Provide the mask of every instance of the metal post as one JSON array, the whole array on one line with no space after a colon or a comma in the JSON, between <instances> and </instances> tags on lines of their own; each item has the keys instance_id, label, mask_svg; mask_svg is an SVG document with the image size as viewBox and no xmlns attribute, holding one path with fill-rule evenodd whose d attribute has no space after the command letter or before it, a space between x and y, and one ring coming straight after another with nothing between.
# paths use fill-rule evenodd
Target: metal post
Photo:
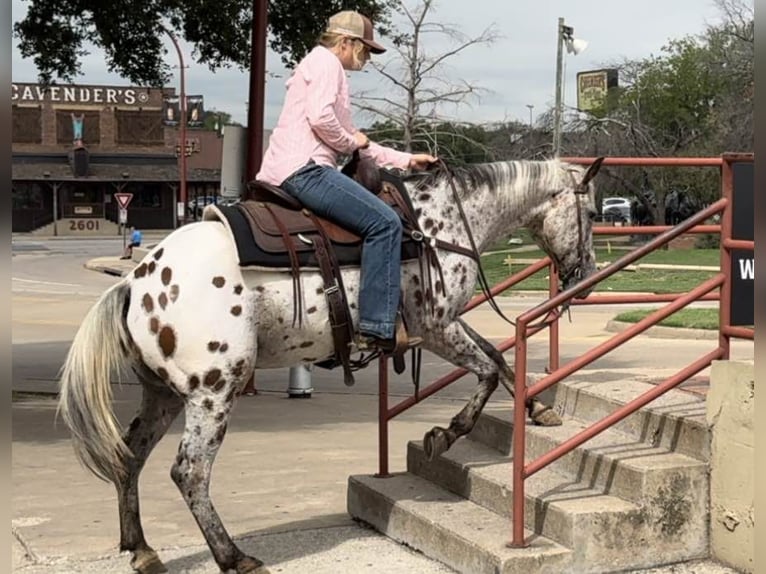
<instances>
[{"instance_id":1,"label":"metal post","mask_svg":"<svg viewBox=\"0 0 766 574\"><path fill-rule=\"evenodd\" d=\"M378 362L379 396L379 432L378 436L379 442L379 471L375 476L379 478L385 478L390 477L389 471L388 448L388 429L390 417L388 395L388 364L386 356L381 356Z\"/></svg>"},{"instance_id":2,"label":"metal post","mask_svg":"<svg viewBox=\"0 0 766 574\"><path fill-rule=\"evenodd\" d=\"M254 180L261 164L263 153L264 105L264 89L266 73L266 41L267 19L267 0L253 0L253 14L251 38L251 52L249 88L248 123L248 141L246 171L246 184Z\"/></svg>"},{"instance_id":3,"label":"metal post","mask_svg":"<svg viewBox=\"0 0 766 574\"><path fill-rule=\"evenodd\" d=\"M291 398L311 398L313 390L311 383L311 369L309 365L300 364L296 366L290 367L289 374L288 396Z\"/></svg>"},{"instance_id":4,"label":"metal post","mask_svg":"<svg viewBox=\"0 0 766 574\"><path fill-rule=\"evenodd\" d=\"M722 197L727 201L726 206L721 214L721 229L719 238L720 246L720 269L726 278L720 289L719 316L719 347L723 352L723 359L728 361L730 350L730 338L726 331L731 322L731 304L732 282L731 251L725 244L732 238L733 220L733 174L731 161L724 156L720 174L721 175Z\"/></svg>"},{"instance_id":5,"label":"metal post","mask_svg":"<svg viewBox=\"0 0 766 574\"><path fill-rule=\"evenodd\" d=\"M57 222L58 218L58 191L59 187L57 182L52 184L53 196L53 235L58 236Z\"/></svg>"},{"instance_id":6,"label":"metal post","mask_svg":"<svg viewBox=\"0 0 766 574\"><path fill-rule=\"evenodd\" d=\"M167 28L165 31L171 39L178 54L180 71L180 127L179 134L180 144L179 148L180 160L180 167L179 182L180 180L179 194L180 212L177 208L178 226L180 227L185 223L186 215L187 191L186 180L187 169L186 164L186 106L185 83L185 72L183 55L176 38Z\"/></svg>"},{"instance_id":7,"label":"metal post","mask_svg":"<svg viewBox=\"0 0 766 574\"><path fill-rule=\"evenodd\" d=\"M552 149L554 157L559 157L561 141L562 105L562 86L563 64L563 40L564 18L558 18L557 37L557 55L556 66L555 99Z\"/></svg>"}]
</instances>

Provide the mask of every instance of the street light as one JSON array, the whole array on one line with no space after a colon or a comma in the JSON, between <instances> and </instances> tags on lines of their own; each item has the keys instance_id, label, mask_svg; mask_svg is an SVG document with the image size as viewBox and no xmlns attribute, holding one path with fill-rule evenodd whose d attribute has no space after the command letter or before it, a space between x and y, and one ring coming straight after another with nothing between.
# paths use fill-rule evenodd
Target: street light
<instances>
[{"instance_id":1,"label":"street light","mask_svg":"<svg viewBox=\"0 0 766 574\"><path fill-rule=\"evenodd\" d=\"M186 165L186 110L185 81L184 62L183 55L177 40L174 35L167 28L163 28L173 43L177 52L179 60L180 78L180 130L179 128L180 150L179 204L177 208L178 227L185 223L187 194L186 177L187 170Z\"/></svg>"},{"instance_id":2,"label":"street light","mask_svg":"<svg viewBox=\"0 0 766 574\"><path fill-rule=\"evenodd\" d=\"M562 76L563 72L563 47L566 46L567 53L577 55L587 48L587 43L585 40L574 38L574 28L564 24L564 18L558 18L557 43L556 81L555 94L554 122L553 133L553 153L554 157L558 157L560 153L561 139L561 128L563 112L563 96L562 92L563 88Z\"/></svg>"},{"instance_id":3,"label":"street light","mask_svg":"<svg viewBox=\"0 0 766 574\"><path fill-rule=\"evenodd\" d=\"M530 129L532 128L533 124L533 111L534 105L530 104L526 104L526 106L529 110L529 123Z\"/></svg>"}]
</instances>

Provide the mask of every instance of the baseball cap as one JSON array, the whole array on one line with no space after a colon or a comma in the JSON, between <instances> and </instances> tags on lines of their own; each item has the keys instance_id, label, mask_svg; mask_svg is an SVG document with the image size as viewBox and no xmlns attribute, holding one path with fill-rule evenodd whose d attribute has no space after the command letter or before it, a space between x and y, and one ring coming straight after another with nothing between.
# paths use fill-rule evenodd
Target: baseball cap
<instances>
[{"instance_id":1,"label":"baseball cap","mask_svg":"<svg viewBox=\"0 0 766 574\"><path fill-rule=\"evenodd\" d=\"M355 11L342 11L330 17L326 32L339 34L359 39L369 48L372 53L381 54L387 50L373 40L373 28L371 20Z\"/></svg>"}]
</instances>

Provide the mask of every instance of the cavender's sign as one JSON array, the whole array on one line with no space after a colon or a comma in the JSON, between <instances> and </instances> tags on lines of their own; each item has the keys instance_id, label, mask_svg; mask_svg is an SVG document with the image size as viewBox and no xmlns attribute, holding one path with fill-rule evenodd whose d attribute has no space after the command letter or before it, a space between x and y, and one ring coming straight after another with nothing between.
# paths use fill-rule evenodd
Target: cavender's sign
<instances>
[{"instance_id":1,"label":"cavender's sign","mask_svg":"<svg viewBox=\"0 0 766 574\"><path fill-rule=\"evenodd\" d=\"M132 106L146 105L152 99L149 88L128 87L60 85L53 85L46 88L35 84L12 83L11 96L12 103L40 103L44 102L86 104L110 104Z\"/></svg>"}]
</instances>

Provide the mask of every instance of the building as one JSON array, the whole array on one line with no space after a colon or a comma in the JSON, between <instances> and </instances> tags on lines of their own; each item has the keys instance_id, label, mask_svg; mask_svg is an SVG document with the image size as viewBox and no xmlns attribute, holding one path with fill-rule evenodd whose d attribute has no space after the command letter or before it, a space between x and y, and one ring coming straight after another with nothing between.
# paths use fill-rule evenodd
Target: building
<instances>
[{"instance_id":1,"label":"building","mask_svg":"<svg viewBox=\"0 0 766 574\"><path fill-rule=\"evenodd\" d=\"M61 85L45 88L27 83L12 83L12 231L62 235L82 234L103 235L119 233L120 214L114 193L132 193L125 223L141 229L173 229L179 224L180 194L178 99L174 89L125 86ZM216 131L202 128L202 97L190 95L187 99L187 205L199 196L218 196L220 185L222 141ZM187 210L187 219L196 217L196 212Z\"/></svg>"}]
</instances>

